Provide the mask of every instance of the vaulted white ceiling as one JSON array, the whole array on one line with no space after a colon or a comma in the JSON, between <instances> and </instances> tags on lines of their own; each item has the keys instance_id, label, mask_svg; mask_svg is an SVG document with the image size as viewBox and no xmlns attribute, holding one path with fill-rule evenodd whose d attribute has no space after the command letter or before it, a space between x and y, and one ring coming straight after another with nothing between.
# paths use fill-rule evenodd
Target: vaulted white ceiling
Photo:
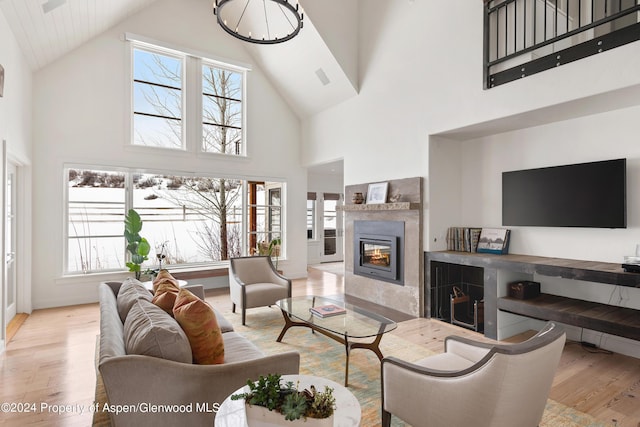
<instances>
[{"instance_id":1,"label":"vaulted white ceiling","mask_svg":"<svg viewBox=\"0 0 640 427\"><path fill-rule=\"evenodd\" d=\"M0 0L0 7L22 51L32 68L36 70L46 65L67 53L124 19L157 0Z\"/></svg>"},{"instance_id":2,"label":"vaulted white ceiling","mask_svg":"<svg viewBox=\"0 0 640 427\"><path fill-rule=\"evenodd\" d=\"M247 50L300 117L305 117L337 104L357 94L358 88L357 47L357 18L358 0L300 0L305 12L304 27L298 36L286 43L266 46L245 43ZM152 4L158 0L0 0L0 8L29 64L35 70L43 67L133 14ZM202 0L210 7L212 0Z\"/></svg>"}]
</instances>

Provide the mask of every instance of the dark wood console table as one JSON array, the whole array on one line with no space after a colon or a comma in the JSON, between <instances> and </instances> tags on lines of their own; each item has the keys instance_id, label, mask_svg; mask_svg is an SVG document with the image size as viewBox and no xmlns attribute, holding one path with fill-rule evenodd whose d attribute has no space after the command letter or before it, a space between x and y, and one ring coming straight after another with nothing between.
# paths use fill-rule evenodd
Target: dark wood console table
<instances>
[{"instance_id":1,"label":"dark wood console table","mask_svg":"<svg viewBox=\"0 0 640 427\"><path fill-rule=\"evenodd\" d=\"M586 301L560 296L544 294L537 298L529 300L519 300L507 297L498 298L498 269L530 276L534 274L613 285L640 288L640 274L624 272L620 264L511 254L501 255L447 251L425 252L426 311L425 316L430 318L430 261L436 261L484 268L485 328L485 335L490 338L497 339L497 314L499 310L543 320L552 320L571 325L599 331L640 341L640 310Z\"/></svg>"}]
</instances>

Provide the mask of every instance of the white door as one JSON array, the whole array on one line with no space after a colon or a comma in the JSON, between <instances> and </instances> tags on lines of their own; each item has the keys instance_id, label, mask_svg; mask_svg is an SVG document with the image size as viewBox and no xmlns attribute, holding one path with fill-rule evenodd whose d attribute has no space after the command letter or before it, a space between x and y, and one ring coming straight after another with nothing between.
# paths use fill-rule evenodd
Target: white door
<instances>
[{"instance_id":1,"label":"white door","mask_svg":"<svg viewBox=\"0 0 640 427\"><path fill-rule=\"evenodd\" d=\"M320 224L322 225L322 230L320 230L322 238L322 251L321 262L330 262L343 261L344 257L344 253L343 246L344 246L343 213L336 208L343 204L342 195L325 193L322 198L322 220Z\"/></svg>"},{"instance_id":2,"label":"white door","mask_svg":"<svg viewBox=\"0 0 640 427\"><path fill-rule=\"evenodd\" d=\"M15 257L16 253L16 216L15 212L16 202L16 165L9 163L7 165L5 196L6 196L6 214L5 237L5 249L6 275L5 279L6 289L6 325L16 316L16 261Z\"/></svg>"}]
</instances>

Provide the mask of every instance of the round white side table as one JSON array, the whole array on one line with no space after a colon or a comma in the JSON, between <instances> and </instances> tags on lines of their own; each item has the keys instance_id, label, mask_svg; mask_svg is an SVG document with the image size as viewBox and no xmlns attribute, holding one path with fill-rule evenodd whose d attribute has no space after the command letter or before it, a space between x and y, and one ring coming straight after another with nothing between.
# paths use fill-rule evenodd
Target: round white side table
<instances>
[{"instance_id":1,"label":"round white side table","mask_svg":"<svg viewBox=\"0 0 640 427\"><path fill-rule=\"evenodd\" d=\"M319 377L307 375L283 375L281 379L281 383L285 383L291 381L295 384L299 383L298 388L301 389L309 388L312 384L319 390L324 390L325 385L334 389L333 394L336 400L336 409L334 413L334 427L359 427L361 418L361 408L359 402L351 392L343 386L331 380ZM224 401L219 408L215 418L214 427L248 427L246 422L244 400L231 400L230 395ZM233 394L248 392L249 388L245 386L232 393Z\"/></svg>"}]
</instances>

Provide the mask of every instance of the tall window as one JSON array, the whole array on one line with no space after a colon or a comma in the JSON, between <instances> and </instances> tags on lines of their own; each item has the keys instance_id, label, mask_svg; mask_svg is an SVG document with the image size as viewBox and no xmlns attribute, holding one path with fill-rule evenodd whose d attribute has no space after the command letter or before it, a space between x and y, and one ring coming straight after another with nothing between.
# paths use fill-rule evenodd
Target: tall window
<instances>
[{"instance_id":1,"label":"tall window","mask_svg":"<svg viewBox=\"0 0 640 427\"><path fill-rule=\"evenodd\" d=\"M242 102L243 84L243 77L241 73L236 72L211 65L202 66L203 108L203 128L202 151L215 153L239 155L243 154L242 138L243 108Z\"/></svg>"},{"instance_id":2,"label":"tall window","mask_svg":"<svg viewBox=\"0 0 640 427\"><path fill-rule=\"evenodd\" d=\"M125 182L126 176L123 172L80 169L67 169L67 176L67 272L87 272L113 269L124 265L124 252L125 242L123 234L125 209Z\"/></svg>"},{"instance_id":3,"label":"tall window","mask_svg":"<svg viewBox=\"0 0 640 427\"><path fill-rule=\"evenodd\" d=\"M337 218L337 213L336 209L340 195L332 193L324 193L323 216L324 244L324 255L332 255L336 254L337 246L338 229Z\"/></svg>"},{"instance_id":4,"label":"tall window","mask_svg":"<svg viewBox=\"0 0 640 427\"><path fill-rule=\"evenodd\" d=\"M316 217L316 212L315 214L316 206L316 192L307 192L307 212L306 216L307 230L307 239L311 240L315 239Z\"/></svg>"},{"instance_id":5,"label":"tall window","mask_svg":"<svg viewBox=\"0 0 640 427\"><path fill-rule=\"evenodd\" d=\"M175 56L138 48L135 48L133 52L133 144L144 146L177 149L184 149L183 136L182 103L183 60Z\"/></svg>"},{"instance_id":6,"label":"tall window","mask_svg":"<svg viewBox=\"0 0 640 427\"><path fill-rule=\"evenodd\" d=\"M251 183L238 179L139 173L134 171L111 171L75 168L65 170L67 181L67 236L65 272L69 274L122 270L126 262L125 243L123 235L125 214L130 207L136 209L143 221L143 228L140 234L148 240L152 247L159 248L164 245L166 258L164 262L175 265L191 265L224 261L232 257L255 252L257 239L265 241L283 236L281 192L284 184L273 182ZM253 191L255 204L248 206L244 195ZM151 269L157 262L152 254L144 266Z\"/></svg>"},{"instance_id":7,"label":"tall window","mask_svg":"<svg viewBox=\"0 0 640 427\"><path fill-rule=\"evenodd\" d=\"M272 241L282 239L283 232L281 190L282 192L282 184L277 183L259 182L248 182L248 214L247 216L250 253L263 253L268 248Z\"/></svg>"},{"instance_id":8,"label":"tall window","mask_svg":"<svg viewBox=\"0 0 640 427\"><path fill-rule=\"evenodd\" d=\"M183 150L194 150L196 146L199 152L239 156L247 155L243 131L245 111L244 95L246 69L198 57L193 55L134 41L132 55L133 61L132 94L133 101L132 122L133 133L132 144L138 146ZM187 105L202 107L191 115L185 113Z\"/></svg>"}]
</instances>

